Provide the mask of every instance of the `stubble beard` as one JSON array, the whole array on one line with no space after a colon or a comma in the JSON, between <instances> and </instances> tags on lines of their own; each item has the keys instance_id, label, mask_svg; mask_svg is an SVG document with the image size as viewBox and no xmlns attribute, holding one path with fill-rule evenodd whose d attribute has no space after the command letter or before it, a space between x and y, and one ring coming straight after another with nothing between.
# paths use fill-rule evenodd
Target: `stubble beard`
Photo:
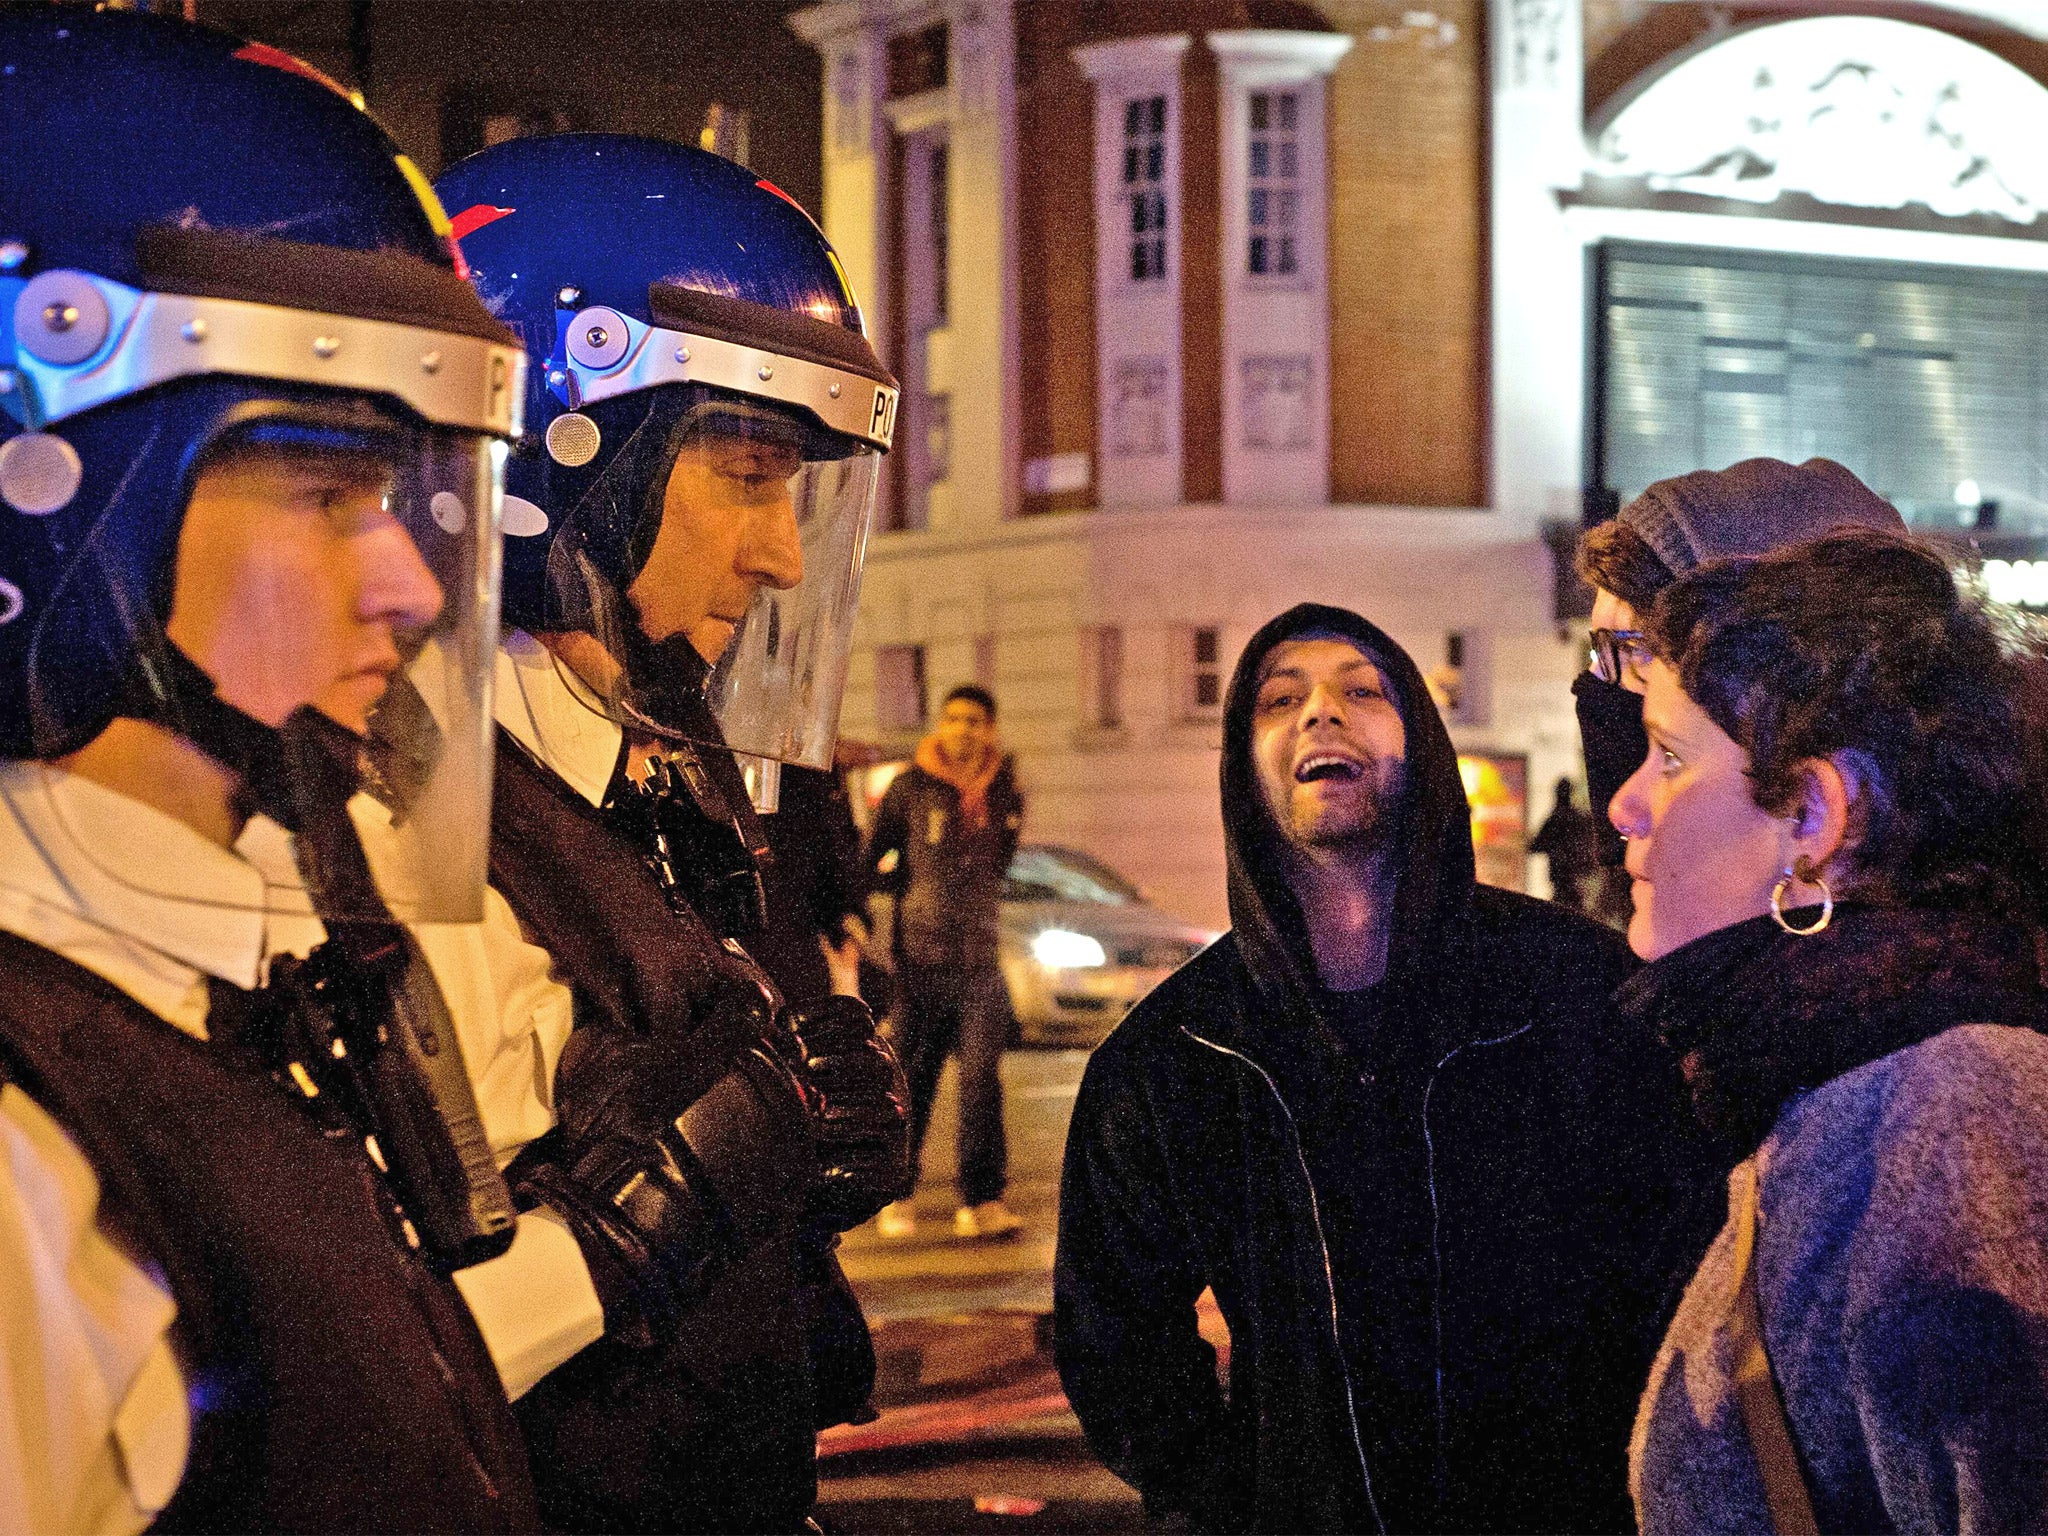
<instances>
[{"instance_id":1,"label":"stubble beard","mask_svg":"<svg viewBox=\"0 0 2048 1536\"><path fill-rule=\"evenodd\" d=\"M1375 855L1392 841L1403 784L1403 764L1398 760L1376 759L1356 785L1360 791L1337 804L1305 805L1291 795L1287 814L1283 819L1283 832L1298 851L1323 855Z\"/></svg>"}]
</instances>

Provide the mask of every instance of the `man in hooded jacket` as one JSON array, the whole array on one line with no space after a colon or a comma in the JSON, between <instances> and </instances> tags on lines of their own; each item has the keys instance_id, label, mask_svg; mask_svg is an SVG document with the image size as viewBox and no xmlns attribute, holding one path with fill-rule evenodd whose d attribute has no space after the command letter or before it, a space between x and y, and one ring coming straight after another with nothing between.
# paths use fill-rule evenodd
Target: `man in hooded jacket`
<instances>
[{"instance_id":1,"label":"man in hooded jacket","mask_svg":"<svg viewBox=\"0 0 2048 1536\"><path fill-rule=\"evenodd\" d=\"M1215 1530L1627 1530L1626 1447L1635 1405L1680 1268L1704 1240L1689 1229L1694 1163L1675 1069L1650 1040L1623 1035L1606 1001L1631 964L1619 940L1571 911L1476 884L1467 808L1452 745L1413 662L1388 636L1349 611L1303 604L1258 631L1240 660L1226 700L1221 778L1233 930L1144 1001L1089 1063L1067 1140L1055 1280L1058 1365L1091 1447L1144 1494L1148 1509ZM1197 1328L1195 1302L1212 1288L1231 1337L1227 1392Z\"/></svg>"}]
</instances>

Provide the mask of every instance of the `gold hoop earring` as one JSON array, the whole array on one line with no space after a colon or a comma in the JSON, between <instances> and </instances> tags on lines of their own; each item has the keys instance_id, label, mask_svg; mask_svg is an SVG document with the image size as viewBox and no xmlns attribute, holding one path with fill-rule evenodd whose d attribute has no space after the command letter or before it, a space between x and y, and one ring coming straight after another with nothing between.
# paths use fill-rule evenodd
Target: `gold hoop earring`
<instances>
[{"instance_id":1,"label":"gold hoop earring","mask_svg":"<svg viewBox=\"0 0 2048 1536\"><path fill-rule=\"evenodd\" d=\"M1806 928L1796 927L1785 918L1784 899L1796 880L1794 873L1788 868L1774 888L1770 898L1771 914L1779 927L1788 934L1804 937L1818 934L1829 926L1834 906L1831 890L1823 878L1816 875L1807 878L1804 882L1818 887L1822 898L1822 908L1819 918Z\"/></svg>"}]
</instances>

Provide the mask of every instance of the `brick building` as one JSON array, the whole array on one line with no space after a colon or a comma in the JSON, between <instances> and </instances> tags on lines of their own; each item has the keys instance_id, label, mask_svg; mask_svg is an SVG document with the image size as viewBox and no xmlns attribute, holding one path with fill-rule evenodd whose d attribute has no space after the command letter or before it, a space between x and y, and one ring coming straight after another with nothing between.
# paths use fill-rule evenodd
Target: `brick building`
<instances>
[{"instance_id":1,"label":"brick building","mask_svg":"<svg viewBox=\"0 0 2048 1536\"><path fill-rule=\"evenodd\" d=\"M1094 850L1191 915L1221 920L1221 840L1214 788L1220 685L1253 627L1303 597L1345 603L1380 621L1447 685L1453 737L1476 765L1540 787L1578 767L1567 687L1581 644L1559 611L1552 542L1656 475L1760 452L1843 457L1925 523L2030 533L2043 412L2031 362L2048 238L2025 145L2048 95L2048 18L2037 3L1696 5L1668 0L1321 0L833 0L790 19L824 64L823 217L906 389L886 506L871 552L845 729L907 747L938 692L965 678L994 686L1033 793L1033 834ZM1520 809L1488 811L1491 877L1518 881Z\"/></svg>"}]
</instances>

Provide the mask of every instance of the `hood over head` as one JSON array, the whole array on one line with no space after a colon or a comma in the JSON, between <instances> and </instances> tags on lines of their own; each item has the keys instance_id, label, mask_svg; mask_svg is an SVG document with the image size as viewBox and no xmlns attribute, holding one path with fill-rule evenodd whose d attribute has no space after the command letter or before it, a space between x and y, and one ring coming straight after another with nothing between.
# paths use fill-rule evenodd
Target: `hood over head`
<instances>
[{"instance_id":1,"label":"hood over head","mask_svg":"<svg viewBox=\"0 0 2048 1536\"><path fill-rule=\"evenodd\" d=\"M1375 661L1385 677L1406 733L1404 802L1395 825L1397 882L1387 973L1390 980L1427 968L1452 922L1467 912L1476 880L1469 813L1453 746L1421 673L1409 655L1386 633L1349 610L1305 602L1277 616L1253 635L1238 662L1225 697L1220 782L1228 868L1228 901L1236 946L1259 991L1281 1008L1303 999L1320 985L1301 910L1288 879L1283 839L1265 803L1253 757L1253 721L1261 665L1282 642L1314 636L1350 640Z\"/></svg>"}]
</instances>

